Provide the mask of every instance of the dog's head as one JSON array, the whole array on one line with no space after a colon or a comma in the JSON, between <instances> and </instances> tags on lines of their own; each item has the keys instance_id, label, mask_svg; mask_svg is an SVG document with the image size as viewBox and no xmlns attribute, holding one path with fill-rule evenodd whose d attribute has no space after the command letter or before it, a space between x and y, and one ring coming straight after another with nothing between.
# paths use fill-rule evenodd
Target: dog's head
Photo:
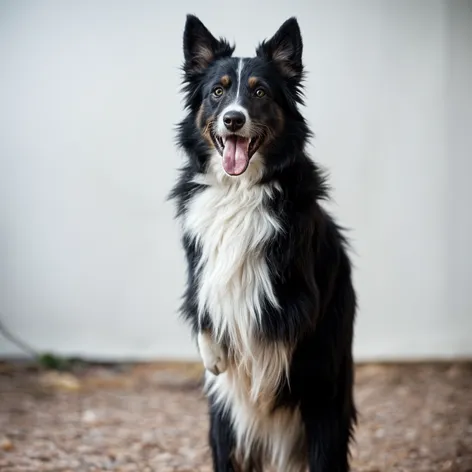
<instances>
[{"instance_id":1,"label":"dog's head","mask_svg":"<svg viewBox=\"0 0 472 472\"><path fill-rule=\"evenodd\" d=\"M295 17L286 21L271 39L264 41L257 47L255 57L249 58L232 57L234 47L225 40L215 38L197 17L188 14L184 34L184 79L186 95L186 104L201 138L210 149L214 149L226 174L237 177L247 170L254 155L263 156L267 165L267 157L283 138L291 133L287 122L299 119L304 123L297 111L297 102L301 103L301 84L303 76L302 53L302 41L299 27Z\"/></svg>"}]
</instances>

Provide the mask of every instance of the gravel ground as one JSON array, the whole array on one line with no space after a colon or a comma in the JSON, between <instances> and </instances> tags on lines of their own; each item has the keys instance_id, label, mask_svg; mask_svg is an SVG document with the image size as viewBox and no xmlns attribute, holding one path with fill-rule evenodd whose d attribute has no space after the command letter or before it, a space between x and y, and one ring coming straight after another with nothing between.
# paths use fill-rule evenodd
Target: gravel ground
<instances>
[{"instance_id":1,"label":"gravel ground","mask_svg":"<svg viewBox=\"0 0 472 472\"><path fill-rule=\"evenodd\" d=\"M199 365L157 364L83 367L72 374L39 371L32 367L0 363L0 471L5 472L77 471L198 472L211 472L206 436L208 427L205 402L200 387L201 370ZM442 472L472 472L472 364L399 365L365 365L357 367L356 400L361 415L351 462L354 472Z\"/></svg>"}]
</instances>

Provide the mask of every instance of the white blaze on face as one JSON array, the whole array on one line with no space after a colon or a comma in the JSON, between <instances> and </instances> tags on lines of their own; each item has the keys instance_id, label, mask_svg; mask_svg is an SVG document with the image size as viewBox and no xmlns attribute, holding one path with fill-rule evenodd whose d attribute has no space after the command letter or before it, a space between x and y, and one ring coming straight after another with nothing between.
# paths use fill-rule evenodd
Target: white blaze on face
<instances>
[{"instance_id":1,"label":"white blaze on face","mask_svg":"<svg viewBox=\"0 0 472 472\"><path fill-rule=\"evenodd\" d=\"M237 89L236 102L238 102L240 93L241 85L241 80L242 72L244 65L244 60L241 58L239 61L238 65L237 76Z\"/></svg>"},{"instance_id":2,"label":"white blaze on face","mask_svg":"<svg viewBox=\"0 0 472 472\"><path fill-rule=\"evenodd\" d=\"M224 145L223 156L223 168L228 175L236 176L245 172L249 164L249 151L251 122L247 109L239 104L239 100L241 89L241 82L242 72L244 65L244 59L240 58L238 64L236 84L236 96L234 101L222 110L218 119L216 132L222 139ZM242 128L237 131L238 136L231 134L226 127L224 123L224 116L229 112L235 112L235 111L243 114L245 118L245 123Z\"/></svg>"},{"instance_id":3,"label":"white blaze on face","mask_svg":"<svg viewBox=\"0 0 472 472\"><path fill-rule=\"evenodd\" d=\"M227 129L224 124L223 118L227 112L236 111L243 113L245 117L245 124L238 132L239 135L245 136L249 137L250 124L250 118L246 108L239 104L241 88L241 81L242 73L244 66L244 59L240 58L238 63L238 67L236 77L236 96L234 101L223 109L219 116L217 124L217 135L223 136L229 133Z\"/></svg>"}]
</instances>

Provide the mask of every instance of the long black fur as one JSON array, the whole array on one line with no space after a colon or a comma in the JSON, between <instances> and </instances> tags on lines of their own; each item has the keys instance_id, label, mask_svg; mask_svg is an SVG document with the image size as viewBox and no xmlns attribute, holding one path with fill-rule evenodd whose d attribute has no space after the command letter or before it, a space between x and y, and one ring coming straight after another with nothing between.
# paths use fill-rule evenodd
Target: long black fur
<instances>
[{"instance_id":1,"label":"long black fur","mask_svg":"<svg viewBox=\"0 0 472 472\"><path fill-rule=\"evenodd\" d=\"M299 408L306 433L306 462L311 472L348 472L349 446L356 421L356 411L353 399L353 369L352 346L356 299L351 277L351 265L347 252L347 242L340 229L329 214L321 206L319 202L328 198L328 190L325 177L304 151L311 133L298 108L302 100L303 67L301 61L302 44L296 19L289 19L275 37L259 46L254 67L268 69L275 100L283 112L284 128L264 150L266 166L261 184L277 181L282 190L270 203L270 209L282 223L284 229L265 247L265 256L271 271L272 283L282 309L275 309L267 302L257 336L265 343L280 341L294 347L289 373L289 382L283 381L275 399L273 408ZM205 173L212 149L196 125L197 114L205 92L205 85L220 61L230 60L234 48L225 41L212 38L196 17L188 15L184 42L185 60L184 79L185 103L188 113L178 128L178 143L188 157L170 196L175 200L178 215L186 214L188 202L203 188L192 180L199 173ZM231 424L225 412L210 399L211 430L210 437L215 472L237 470L233 461L234 437ZM196 268L200 255L200 247L187 236L183 236L183 243L188 265L188 280L181 313L196 333L203 328L197 319L196 296L198 289ZM196 64L192 57L193 42L199 34L204 36L213 54L206 65ZM288 63L276 71L271 49L287 41L287 36L295 38ZM209 318L203 324L211 325Z\"/></svg>"}]
</instances>

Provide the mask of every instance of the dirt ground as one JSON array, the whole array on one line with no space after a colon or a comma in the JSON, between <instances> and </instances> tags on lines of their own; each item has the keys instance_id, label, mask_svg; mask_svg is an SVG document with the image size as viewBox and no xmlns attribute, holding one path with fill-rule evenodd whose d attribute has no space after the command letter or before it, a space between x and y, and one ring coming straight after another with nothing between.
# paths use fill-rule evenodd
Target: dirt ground
<instances>
[{"instance_id":1,"label":"dirt ground","mask_svg":"<svg viewBox=\"0 0 472 472\"><path fill-rule=\"evenodd\" d=\"M205 402L201 392L201 368L197 365L159 364L104 366L83 366L72 374L41 371L35 368L2 363L0 367L0 472L114 471L161 472L211 472L210 459L207 443L207 418ZM356 400L360 416L353 453L352 468L354 472L472 472L472 363L425 365L366 365L357 367Z\"/></svg>"}]
</instances>

